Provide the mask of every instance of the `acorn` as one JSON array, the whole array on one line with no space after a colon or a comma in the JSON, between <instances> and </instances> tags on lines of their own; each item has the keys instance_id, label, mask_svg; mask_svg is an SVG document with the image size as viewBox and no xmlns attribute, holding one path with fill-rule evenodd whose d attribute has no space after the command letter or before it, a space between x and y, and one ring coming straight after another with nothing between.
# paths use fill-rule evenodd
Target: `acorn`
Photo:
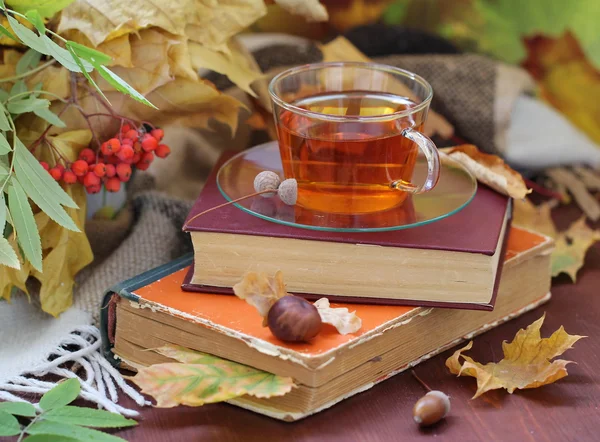
<instances>
[{"instance_id":1,"label":"acorn","mask_svg":"<svg viewBox=\"0 0 600 442\"><path fill-rule=\"evenodd\" d=\"M413 418L418 425L422 427L433 425L445 417L450 412L450 399L445 393L435 390L430 391L416 402L413 408Z\"/></svg>"},{"instance_id":2,"label":"acorn","mask_svg":"<svg viewBox=\"0 0 600 442\"><path fill-rule=\"evenodd\" d=\"M267 324L274 336L283 341L292 342L306 342L315 337L321 329L322 325L322 321L319 312L315 306L302 298L292 295L286 295L275 302L270 309L267 316Z\"/></svg>"}]
</instances>

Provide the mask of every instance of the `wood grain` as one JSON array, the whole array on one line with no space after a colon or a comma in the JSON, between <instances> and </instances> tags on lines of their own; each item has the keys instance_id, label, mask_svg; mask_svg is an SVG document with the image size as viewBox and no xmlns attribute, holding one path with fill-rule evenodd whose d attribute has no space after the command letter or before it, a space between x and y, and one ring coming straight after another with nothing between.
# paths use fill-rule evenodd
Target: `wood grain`
<instances>
[{"instance_id":1,"label":"wood grain","mask_svg":"<svg viewBox=\"0 0 600 442\"><path fill-rule=\"evenodd\" d=\"M569 333L589 336L564 354L564 358L578 362L568 366L569 376L554 384L537 389L518 391L511 395L503 391L492 391L478 399L471 400L477 386L472 378L457 378L449 374L444 364L452 349L416 367L417 375L433 388L442 390L451 396L452 410L447 418L431 429L419 430L412 420L411 407L426 391L407 371L330 409L296 423L284 423L225 404L208 405L198 408L180 407L168 409L143 408L141 426L115 433L131 442L228 441L365 441L411 441L436 436L442 440L473 441L597 441L600 424L600 294L598 288L600 281L600 244L596 244L588 253L585 266L578 275L578 282L572 285L567 276L556 278L553 283L553 299L542 307L476 338L470 355L483 363L502 358L501 341L512 339L518 330L527 326L546 312L546 317L542 332L545 337L563 324ZM563 229L580 216L580 211L573 205L555 210L558 229ZM135 407L131 401L123 399L122 405Z\"/></svg>"}]
</instances>

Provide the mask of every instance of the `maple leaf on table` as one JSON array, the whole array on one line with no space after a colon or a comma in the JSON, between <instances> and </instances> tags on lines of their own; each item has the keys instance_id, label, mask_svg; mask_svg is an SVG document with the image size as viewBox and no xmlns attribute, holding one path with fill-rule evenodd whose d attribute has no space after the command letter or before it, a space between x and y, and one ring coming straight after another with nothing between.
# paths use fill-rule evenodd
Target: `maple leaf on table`
<instances>
[{"instance_id":1,"label":"maple leaf on table","mask_svg":"<svg viewBox=\"0 0 600 442\"><path fill-rule=\"evenodd\" d=\"M511 343L503 342L504 359L497 363L493 362L483 365L462 353L472 348L473 341L469 342L466 346L458 350L446 360L446 365L452 374L475 377L477 381L477 390L473 399L491 390L504 388L511 394L517 389L526 389L535 388L552 383L568 375L566 367L571 361L559 359L551 362L552 359L560 355L573 346L577 341L586 336L569 335L562 326L548 338L541 338L540 331L545 315L524 329L519 330ZM464 360L461 364L460 358Z\"/></svg>"},{"instance_id":2,"label":"maple leaf on table","mask_svg":"<svg viewBox=\"0 0 600 442\"><path fill-rule=\"evenodd\" d=\"M575 283L578 270L584 265L584 259L588 249L596 242L600 240L600 230L593 230L586 225L586 218L584 216L575 222L565 231L560 233L556 240L556 247L552 256L552 276L556 276L563 272L568 274Z\"/></svg>"}]
</instances>

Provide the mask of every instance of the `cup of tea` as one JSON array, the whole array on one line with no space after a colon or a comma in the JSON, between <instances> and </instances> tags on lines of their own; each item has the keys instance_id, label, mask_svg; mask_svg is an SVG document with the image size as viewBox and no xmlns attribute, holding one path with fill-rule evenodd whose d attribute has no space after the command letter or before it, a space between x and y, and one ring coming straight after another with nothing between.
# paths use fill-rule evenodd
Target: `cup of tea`
<instances>
[{"instance_id":1,"label":"cup of tea","mask_svg":"<svg viewBox=\"0 0 600 442\"><path fill-rule=\"evenodd\" d=\"M384 64L356 62L325 62L294 67L278 74L269 82L269 91L272 102L284 177L296 179L298 184L298 205L310 209L329 213L352 214L371 213L390 209L401 205L409 194L427 192L437 184L440 171L440 161L436 145L422 132L433 94L432 88L426 80L416 74ZM413 173L420 150L427 160L427 176L422 183L413 183Z\"/></svg>"}]
</instances>

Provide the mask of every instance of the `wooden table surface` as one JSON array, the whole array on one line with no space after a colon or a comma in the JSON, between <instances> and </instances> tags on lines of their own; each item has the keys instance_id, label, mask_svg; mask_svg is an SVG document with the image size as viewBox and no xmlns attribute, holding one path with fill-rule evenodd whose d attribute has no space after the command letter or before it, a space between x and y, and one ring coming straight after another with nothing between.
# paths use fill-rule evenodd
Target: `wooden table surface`
<instances>
[{"instance_id":1,"label":"wooden table surface","mask_svg":"<svg viewBox=\"0 0 600 442\"><path fill-rule=\"evenodd\" d=\"M553 279L552 300L539 308L475 338L470 355L480 362L497 361L502 357L501 342L511 340L519 329L527 326L546 312L542 335L547 336L563 324L568 333L588 336L565 353L563 358L577 362L567 367L569 375L556 383L536 389L518 391L511 395L504 391L492 391L475 400L470 400L476 389L476 379L451 375L445 367L445 360L455 349L449 350L415 367L417 375L433 388L446 392L451 398L452 409L449 416L432 429L420 430L412 420L412 406L426 391L409 372L401 373L363 393L354 396L323 412L294 423L285 423L226 404L213 404L195 408L183 407L169 409L141 408L142 419L138 427L113 433L133 442L228 441L410 441L436 437L441 440L474 441L600 441L600 267L600 242L588 252L585 267L578 273L578 281L573 285L565 275ZM581 214L575 206L559 208L555 220L559 229L564 229ZM136 407L131 401L123 398L122 405Z\"/></svg>"}]
</instances>

